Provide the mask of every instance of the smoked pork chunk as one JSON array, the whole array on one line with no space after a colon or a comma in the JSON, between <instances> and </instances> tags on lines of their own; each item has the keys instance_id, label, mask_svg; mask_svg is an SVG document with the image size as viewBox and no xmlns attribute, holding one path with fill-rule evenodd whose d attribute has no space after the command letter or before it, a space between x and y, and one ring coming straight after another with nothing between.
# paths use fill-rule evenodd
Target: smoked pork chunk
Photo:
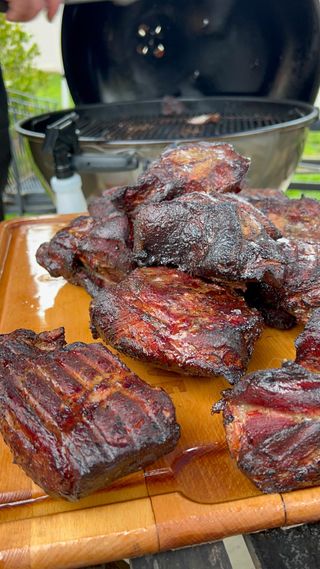
<instances>
[{"instance_id":1,"label":"smoked pork chunk","mask_svg":"<svg viewBox=\"0 0 320 569\"><path fill-rule=\"evenodd\" d=\"M256 340L262 331L262 320L258 312L248 308L242 297L227 287L207 283L177 270L163 267L135 269L124 281L112 287L107 287L97 295L90 306L92 337L100 337L106 342L121 352L138 359L152 363L157 366L187 374L203 376L224 375L231 384L238 381L245 371Z\"/></svg>"},{"instance_id":2,"label":"smoked pork chunk","mask_svg":"<svg viewBox=\"0 0 320 569\"><path fill-rule=\"evenodd\" d=\"M70 283L84 287L92 297L107 283L113 283L122 280L134 267L133 255L131 247L131 231L129 222L125 214L116 211L105 218L94 218L90 216L81 216L72 221L69 225L57 232L55 236L48 242L42 244L38 249L36 255L38 263L46 269L52 277L62 276Z\"/></svg>"},{"instance_id":3,"label":"smoked pork chunk","mask_svg":"<svg viewBox=\"0 0 320 569\"><path fill-rule=\"evenodd\" d=\"M264 492L283 492L320 484L320 423L319 416L320 394L320 374L312 372L293 362L286 362L282 368L257 371L246 376L232 389L223 392L223 398L213 406L213 412L222 412L227 441L231 455L236 461L240 469Z\"/></svg>"},{"instance_id":4,"label":"smoked pork chunk","mask_svg":"<svg viewBox=\"0 0 320 569\"><path fill-rule=\"evenodd\" d=\"M37 334L30 330L22 329L0 336L0 431L13 454L15 463L21 466L28 475L50 495L73 501L109 484L114 480L146 466L174 448L179 438L179 427L176 422L174 407L170 398L162 389L149 386L127 368L120 360L101 344L88 344L77 342L66 346L63 327L54 331Z\"/></svg>"},{"instance_id":5,"label":"smoked pork chunk","mask_svg":"<svg viewBox=\"0 0 320 569\"><path fill-rule=\"evenodd\" d=\"M114 204L115 200L122 196L123 192L124 191L122 187L112 187L104 190L100 196L97 196L90 200L88 204L88 210L90 215L95 218L108 218L112 214L119 213Z\"/></svg>"},{"instance_id":6,"label":"smoked pork chunk","mask_svg":"<svg viewBox=\"0 0 320 569\"><path fill-rule=\"evenodd\" d=\"M297 337L295 342L296 352L296 363L301 365L312 371L320 372L320 308L313 311L302 333Z\"/></svg>"},{"instance_id":7,"label":"smoked pork chunk","mask_svg":"<svg viewBox=\"0 0 320 569\"><path fill-rule=\"evenodd\" d=\"M197 143L189 143L169 148L162 153L158 159L154 161L144 173L139 176L136 184L123 189L123 194L119 196L115 203L117 207L131 214L144 203L160 202L164 200L169 200L185 193L200 192L210 193L215 192L239 192L250 164L250 160L238 154L230 144L220 143L199 142Z\"/></svg>"},{"instance_id":8,"label":"smoked pork chunk","mask_svg":"<svg viewBox=\"0 0 320 569\"><path fill-rule=\"evenodd\" d=\"M263 315L267 325L282 328L288 328L297 322L306 323L313 310L320 307L320 243L313 241L308 242L296 239L281 238L277 241L278 247L285 259L285 267L282 284L278 287L268 283L249 285L245 294L248 305L257 307Z\"/></svg>"},{"instance_id":9,"label":"smoked pork chunk","mask_svg":"<svg viewBox=\"0 0 320 569\"><path fill-rule=\"evenodd\" d=\"M236 200L217 194L192 193L175 199L169 202L165 201L158 204L151 204L141 207L134 221L134 251L135 259L140 266L163 265L172 266L196 276L212 279L222 279L228 281L264 281L273 283L282 283L284 268L284 257L277 244L278 231L253 207L248 208L241 200Z\"/></svg>"},{"instance_id":10,"label":"smoked pork chunk","mask_svg":"<svg viewBox=\"0 0 320 569\"><path fill-rule=\"evenodd\" d=\"M306 241L313 241L320 242L320 201L306 197L302 197L299 199L290 199L280 190L262 189L258 190L249 188L241 191L240 196L247 200L266 215L280 231L284 237L295 238Z\"/></svg>"}]
</instances>

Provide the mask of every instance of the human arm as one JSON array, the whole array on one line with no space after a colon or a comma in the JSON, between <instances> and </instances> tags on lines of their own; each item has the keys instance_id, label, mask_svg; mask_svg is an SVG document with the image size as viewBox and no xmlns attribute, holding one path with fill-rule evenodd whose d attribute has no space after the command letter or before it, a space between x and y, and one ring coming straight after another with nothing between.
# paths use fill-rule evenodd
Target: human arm
<instances>
[{"instance_id":1,"label":"human arm","mask_svg":"<svg viewBox=\"0 0 320 569\"><path fill-rule=\"evenodd\" d=\"M7 13L7 19L10 21L20 22L24 22L32 20L37 14L43 10L47 13L47 16L50 22L57 11L60 4L60 0L8 0L9 7Z\"/></svg>"}]
</instances>

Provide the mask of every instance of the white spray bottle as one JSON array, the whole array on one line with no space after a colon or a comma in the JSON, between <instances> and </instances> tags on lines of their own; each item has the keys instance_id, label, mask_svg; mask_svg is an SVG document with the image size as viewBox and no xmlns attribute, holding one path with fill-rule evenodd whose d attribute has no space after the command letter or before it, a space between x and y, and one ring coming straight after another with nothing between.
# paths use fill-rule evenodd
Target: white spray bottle
<instances>
[{"instance_id":1,"label":"white spray bottle","mask_svg":"<svg viewBox=\"0 0 320 569\"><path fill-rule=\"evenodd\" d=\"M72 112L48 126L46 130L46 136L43 148L44 152L50 152L54 157L55 174L50 181L52 189L55 195L56 203L56 210L58 214L75 213L87 212L87 204L82 189L82 183L81 176L75 171L73 161L74 155L79 153L79 143L76 128L77 114Z\"/></svg>"}]
</instances>

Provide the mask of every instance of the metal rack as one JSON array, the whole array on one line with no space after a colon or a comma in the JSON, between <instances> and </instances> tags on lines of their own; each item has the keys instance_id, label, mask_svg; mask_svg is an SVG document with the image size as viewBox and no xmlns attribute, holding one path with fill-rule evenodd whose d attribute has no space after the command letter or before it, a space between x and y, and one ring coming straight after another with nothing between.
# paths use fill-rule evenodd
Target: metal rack
<instances>
[{"instance_id":1,"label":"metal rack","mask_svg":"<svg viewBox=\"0 0 320 569\"><path fill-rule=\"evenodd\" d=\"M55 208L41 181L40 177L35 172L33 161L27 141L15 131L15 124L22 119L49 111L53 111L58 109L58 105L55 101L45 98L37 98L29 94L13 90L8 90L8 101L10 121L10 128L12 159L9 171L8 182L3 195L4 204L6 213L12 213L20 215L27 213L43 214L55 212Z\"/></svg>"}]
</instances>

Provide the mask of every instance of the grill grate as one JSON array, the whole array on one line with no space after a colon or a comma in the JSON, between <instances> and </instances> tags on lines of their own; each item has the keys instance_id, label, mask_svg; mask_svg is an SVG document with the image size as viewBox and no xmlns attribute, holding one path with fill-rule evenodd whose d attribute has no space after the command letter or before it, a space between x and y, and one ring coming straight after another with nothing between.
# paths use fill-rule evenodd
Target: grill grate
<instances>
[{"instance_id":1,"label":"grill grate","mask_svg":"<svg viewBox=\"0 0 320 569\"><path fill-rule=\"evenodd\" d=\"M261 116L257 114L250 115L228 114L221 114L219 119L216 123L211 122L200 125L192 125L187 122L200 114L185 114L177 116L161 116L157 115L142 117L131 116L121 119L105 119L83 116L79 118L78 126L80 133L80 137L87 138L102 139L106 141L118 140L135 141L145 141L158 140L211 138L254 130L275 125L297 118L301 118L301 113L297 112L295 117L291 109L286 117L282 115L268 114Z\"/></svg>"},{"instance_id":2,"label":"grill grate","mask_svg":"<svg viewBox=\"0 0 320 569\"><path fill-rule=\"evenodd\" d=\"M125 102L79 106L74 109L78 116L79 141L86 142L116 144L139 144L152 142L169 143L186 140L206 139L210 140L227 138L231 135L254 132L263 132L267 129L280 128L291 125L295 120L297 127L309 124L314 121L317 114L313 107L304 103L293 101L278 101L264 98L240 97L205 97L198 99L178 99L182 114L164 114L168 109L162 100ZM48 126L72 110L62 110L57 112L38 116L28 119L19 125L21 134L34 137L45 135ZM202 115L218 115L217 121L200 124L189 124L190 119Z\"/></svg>"}]
</instances>

